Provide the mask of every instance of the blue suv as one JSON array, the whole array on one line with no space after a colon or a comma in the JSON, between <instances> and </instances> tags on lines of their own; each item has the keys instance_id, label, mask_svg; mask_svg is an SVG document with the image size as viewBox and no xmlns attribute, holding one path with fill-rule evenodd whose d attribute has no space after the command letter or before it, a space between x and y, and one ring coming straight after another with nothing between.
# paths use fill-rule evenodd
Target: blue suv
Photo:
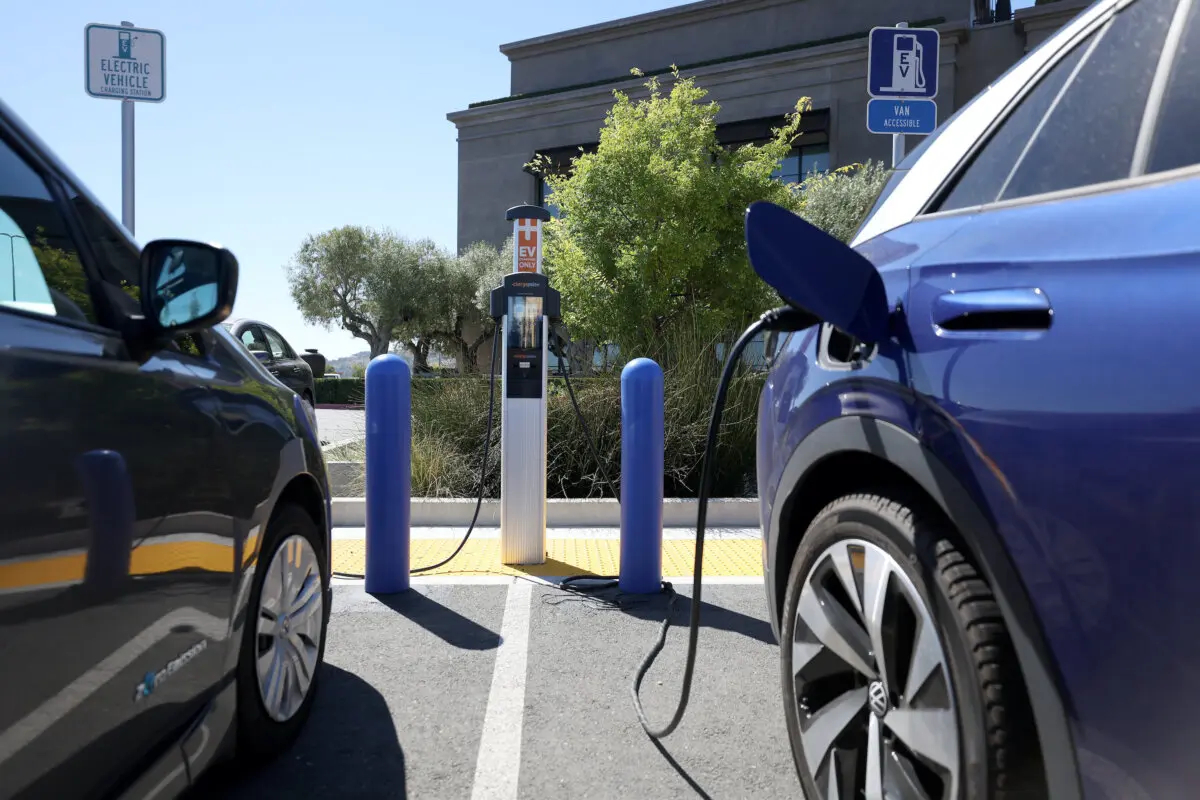
<instances>
[{"instance_id":1,"label":"blue suv","mask_svg":"<svg viewBox=\"0 0 1200 800\"><path fill-rule=\"evenodd\" d=\"M784 706L795 763L807 798L912 797L1191 798L1200 786L1200 642L1194 620L1200 601L1200 380L1195 333L1200 297L1200 0L1100 0L1007 72L925 141L898 169L849 249L774 207L750 209L746 231L756 269L773 260L795 270L796 300L823 323L767 342L771 365L759 417L758 473L769 611L780 639ZM854 313L827 313L813 287L822 280Z\"/></svg>"}]
</instances>

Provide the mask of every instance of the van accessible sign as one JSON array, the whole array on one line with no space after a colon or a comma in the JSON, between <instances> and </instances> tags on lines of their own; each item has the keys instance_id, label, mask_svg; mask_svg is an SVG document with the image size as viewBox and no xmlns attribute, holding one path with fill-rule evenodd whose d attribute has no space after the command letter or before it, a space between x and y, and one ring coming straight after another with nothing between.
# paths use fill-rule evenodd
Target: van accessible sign
<instances>
[{"instance_id":1,"label":"van accessible sign","mask_svg":"<svg viewBox=\"0 0 1200 800\"><path fill-rule=\"evenodd\" d=\"M162 102L165 96L165 38L162 31L92 23L85 27L86 92L93 97L150 102Z\"/></svg>"}]
</instances>

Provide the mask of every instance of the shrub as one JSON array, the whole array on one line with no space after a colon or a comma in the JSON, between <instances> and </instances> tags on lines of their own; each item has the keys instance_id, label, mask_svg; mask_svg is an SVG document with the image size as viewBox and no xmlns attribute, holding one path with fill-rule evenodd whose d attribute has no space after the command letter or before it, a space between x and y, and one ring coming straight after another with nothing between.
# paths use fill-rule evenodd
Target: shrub
<instances>
[{"instance_id":1,"label":"shrub","mask_svg":"<svg viewBox=\"0 0 1200 800\"><path fill-rule=\"evenodd\" d=\"M418 497L473 497L478 490L482 441L487 422L488 384L486 378L466 377L454 379L417 379L413 381L412 493ZM603 470L592 454L562 378L550 378L548 390L547 493L550 498L613 497L604 479L605 471L619 492L621 449L619 373L582 378L570 381L603 465ZM684 332L664 341L654 356L664 367L665 434L664 493L666 497L696 497L711 406L722 366L710 345L714 343ZM762 374L743 374L730 385L718 447L713 497L751 497L755 491L755 420L763 379ZM501 384L497 376L494 421L485 488L486 498L498 498L500 485ZM326 453L329 460L362 460L365 452L361 442Z\"/></svg>"},{"instance_id":2,"label":"shrub","mask_svg":"<svg viewBox=\"0 0 1200 800\"><path fill-rule=\"evenodd\" d=\"M360 404L364 402L365 394L365 383L363 378L354 378L328 379L320 378L315 381L316 397L316 404Z\"/></svg>"},{"instance_id":3,"label":"shrub","mask_svg":"<svg viewBox=\"0 0 1200 800\"><path fill-rule=\"evenodd\" d=\"M797 212L806 220L844 242L849 242L857 231L887 182L890 172L882 163L870 161L864 164L854 164L808 178L799 185L800 204Z\"/></svg>"}]
</instances>

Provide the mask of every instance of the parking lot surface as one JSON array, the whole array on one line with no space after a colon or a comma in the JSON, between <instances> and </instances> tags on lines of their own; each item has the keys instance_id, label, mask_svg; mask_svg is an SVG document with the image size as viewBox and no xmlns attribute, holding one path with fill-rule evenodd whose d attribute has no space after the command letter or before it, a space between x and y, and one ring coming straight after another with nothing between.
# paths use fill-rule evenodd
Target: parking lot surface
<instances>
[{"instance_id":1,"label":"parking lot surface","mask_svg":"<svg viewBox=\"0 0 1200 800\"><path fill-rule=\"evenodd\" d=\"M365 411L356 409L335 409L317 408L315 411L319 435L322 441L328 442L331 446L362 439L366 436L365 417Z\"/></svg>"},{"instance_id":2,"label":"parking lot surface","mask_svg":"<svg viewBox=\"0 0 1200 800\"><path fill-rule=\"evenodd\" d=\"M415 580L409 593L386 597L365 595L360 582L336 585L324 667L311 718L296 745L277 760L249 773L226 769L206 778L190 798L471 798L766 798L798 796L779 697L778 650L767 620L761 579L716 578L704 587L703 625L692 698L682 725L659 747L639 727L629 693L633 674L654 641L668 605L667 595L619 597L613 589L592 600L570 595L535 578L446 576ZM690 580L680 580L668 645L642 686L647 712L655 724L666 722L678 696L686 645L686 621L690 606Z\"/></svg>"}]
</instances>

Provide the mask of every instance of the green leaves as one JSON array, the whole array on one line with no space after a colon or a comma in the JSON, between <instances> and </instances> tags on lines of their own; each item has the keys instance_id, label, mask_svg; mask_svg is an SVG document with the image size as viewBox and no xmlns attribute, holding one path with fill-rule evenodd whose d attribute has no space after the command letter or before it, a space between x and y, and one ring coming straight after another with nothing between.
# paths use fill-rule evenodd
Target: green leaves
<instances>
[{"instance_id":1,"label":"green leaves","mask_svg":"<svg viewBox=\"0 0 1200 800\"><path fill-rule=\"evenodd\" d=\"M392 339L420 336L446 319L454 300L444 291L452 259L429 239L411 240L386 230L347 226L306 237L287 271L291 294L306 321L328 328L335 324L370 344L372 357L386 351Z\"/></svg>"},{"instance_id":2,"label":"green leaves","mask_svg":"<svg viewBox=\"0 0 1200 800\"><path fill-rule=\"evenodd\" d=\"M647 97L637 101L618 91L606 118L597 151L574 158L570 176L554 175L547 160L534 160L531 168L544 173L562 217L547 223L544 265L564 297L564 315L576 336L617 343L625 353L646 352L651 344L683 316L700 315L705 328L738 329L769 303L766 289L751 270L745 253L743 219L745 208L755 200L769 200L794 209L800 204L794 192L770 177L797 135L801 112L809 107L806 98L771 142L726 149L718 142L715 128L719 105L705 100L707 92L676 72L668 94L654 77L646 81Z\"/></svg>"}]
</instances>

